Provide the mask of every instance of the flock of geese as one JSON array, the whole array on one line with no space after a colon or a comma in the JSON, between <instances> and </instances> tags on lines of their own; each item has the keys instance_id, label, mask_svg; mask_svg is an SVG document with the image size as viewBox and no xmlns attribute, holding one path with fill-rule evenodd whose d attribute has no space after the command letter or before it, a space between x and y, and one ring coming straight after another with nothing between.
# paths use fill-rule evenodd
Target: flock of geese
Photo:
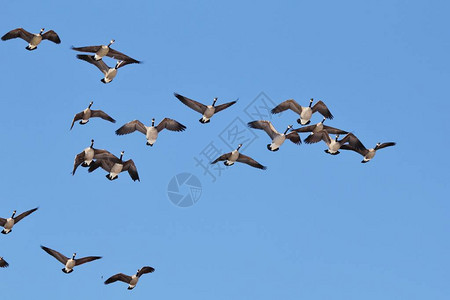
<instances>
[{"instance_id":1,"label":"flock of geese","mask_svg":"<svg viewBox=\"0 0 450 300\"><path fill-rule=\"evenodd\" d=\"M271 122L266 120L257 120L247 123L250 128L264 130L272 141L266 146L269 151L278 151L286 139L298 145L302 143L299 133L310 133L304 140L308 145L322 141L327 145L326 153L333 155L339 154L341 149L354 151L362 156L362 163L366 163L373 159L378 150L395 145L395 142L377 143L374 148L367 149L355 135L347 131L324 125L325 119L333 119L333 116L323 101L319 101L312 105L314 100L310 99L308 106L301 106L292 98L281 103L271 110L272 115L288 110L295 112L300 117L296 120L302 127L295 129L290 125L282 132L277 131ZM110 180L117 180L121 172L127 172L133 181L141 181L135 164L132 159L123 161L124 151L118 157L106 150L94 148L94 139L89 146L75 156L72 174L73 176L79 166L87 168L89 173L93 172L100 167L107 172L106 177ZM86 53L94 53L93 55L81 54L77 55L78 59L83 60L95 66L105 75L101 80L105 84L109 83L116 77L118 69L129 64L137 64L142 63L110 47L116 41L112 39L108 45L77 47L72 47L73 50ZM161 132L165 129L176 132L183 132L187 127L174 119L164 118L156 125L154 117L149 126L138 120L134 120L123 125L114 132L118 135L126 135L137 131L145 135L146 145L153 146ZM175 97L182 103L202 116L199 120L202 124L208 124L213 116L237 103L238 100L216 105L218 98L214 98L212 104L207 105L174 92ZM38 45L44 40L48 40L58 44L62 43L59 37L52 29L46 32L42 28L38 34L32 34L22 28L18 28L7 33L0 39L5 40L20 38L28 43L26 49L30 51L36 50ZM69 258L55 250L41 246L44 251L55 258L64 265L63 273L71 273L75 267L102 258L99 256L90 256L76 259L76 252ZM250 157L238 152L243 144L239 144L235 150L224 154L215 159L211 164L221 161L227 166L231 166L236 162L244 163L250 166L264 170L266 167ZM99 118L116 124L116 120L103 111L91 109L93 102L92 100L87 108L75 115L70 126L70 131L78 120L80 125L86 125L91 118ZM144 266L131 276L120 273L113 275L103 283L107 284L120 281L128 283L128 289L133 289L142 275L154 272L154 267ZM0 218L0 224L3 228L1 234L9 234L15 224L38 209L34 208L16 216L15 210L10 218ZM310 126L312 115L319 112L324 118L318 123ZM117 60L114 68L109 67L102 59L107 56ZM0 256L0 267L4 268L10 265ZM329 135L334 133L335 139ZM339 140L340 135L345 136Z\"/></svg>"}]
</instances>

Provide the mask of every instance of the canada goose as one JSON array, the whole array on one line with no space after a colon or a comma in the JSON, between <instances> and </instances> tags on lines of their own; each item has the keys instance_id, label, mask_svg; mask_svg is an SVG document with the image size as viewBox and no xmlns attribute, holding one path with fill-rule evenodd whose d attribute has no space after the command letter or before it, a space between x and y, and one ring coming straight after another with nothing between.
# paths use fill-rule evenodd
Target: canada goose
<instances>
[{"instance_id":1,"label":"canada goose","mask_svg":"<svg viewBox=\"0 0 450 300\"><path fill-rule=\"evenodd\" d=\"M0 226L4 227L4 229L0 232L3 234L7 234L11 232L14 225L18 223L21 220L32 213L38 209L38 207L35 208L30 210L29 210L15 217L16 211L17 210L14 210L12 216L9 218L8 219L0 218Z\"/></svg>"},{"instance_id":2,"label":"canada goose","mask_svg":"<svg viewBox=\"0 0 450 300\"><path fill-rule=\"evenodd\" d=\"M5 268L9 266L9 264L2 258L4 257L0 257L0 268Z\"/></svg>"},{"instance_id":3,"label":"canada goose","mask_svg":"<svg viewBox=\"0 0 450 300\"><path fill-rule=\"evenodd\" d=\"M260 120L258 121L253 121L248 123L248 126L251 128L264 130L269 136L272 140L272 143L267 145L267 149L271 151L278 151L280 146L283 144L286 138L297 145L301 144L301 140L299 135L297 132L293 131L288 134L285 134L292 128L292 124L288 126L284 133L279 133L274 127L270 121Z\"/></svg>"},{"instance_id":4,"label":"canada goose","mask_svg":"<svg viewBox=\"0 0 450 300\"><path fill-rule=\"evenodd\" d=\"M74 117L71 125L70 130L73 128L75 122L79 120L80 120L79 124L83 125L87 123L88 123L90 118L99 117L110 122L115 123L116 121L111 117L107 114L101 110L92 110L90 109L93 103L93 101L91 101L88 107L81 112L77 113Z\"/></svg>"},{"instance_id":5,"label":"canada goose","mask_svg":"<svg viewBox=\"0 0 450 300\"><path fill-rule=\"evenodd\" d=\"M57 44L61 43L59 36L52 30L50 30L45 33L43 33L45 29L43 27L38 34L33 34L27 31L22 28L19 28L12 30L5 34L1 39L4 41L15 38L21 38L30 44L25 48L30 51L35 50L42 40L49 40Z\"/></svg>"},{"instance_id":6,"label":"canada goose","mask_svg":"<svg viewBox=\"0 0 450 300\"><path fill-rule=\"evenodd\" d=\"M67 274L72 272L74 267L89 262L102 258L101 256L92 256L75 259L76 253L73 253L72 258L70 258L70 259L57 251L46 247L41 245L41 248L46 252L55 258L63 264L66 266L62 269L63 272Z\"/></svg>"},{"instance_id":7,"label":"canada goose","mask_svg":"<svg viewBox=\"0 0 450 300\"><path fill-rule=\"evenodd\" d=\"M94 59L94 56L86 55L82 55L78 54L77 58L85 61L94 65L104 74L104 78L101 79L101 82L105 83L105 84L110 82L116 77L118 69L130 63L131 62L123 61L117 61L117 62L114 68L111 68L106 65L103 61L104 60L98 60L98 61Z\"/></svg>"},{"instance_id":8,"label":"canada goose","mask_svg":"<svg viewBox=\"0 0 450 300\"><path fill-rule=\"evenodd\" d=\"M333 116L326 106L323 101L318 101L315 105L311 107L314 100L311 97L310 102L308 107L303 107L298 104L295 100L291 99L285 101L281 103L277 106L271 110L272 114L276 114L286 110L290 109L300 115L300 118L296 121L302 125L309 125L311 117L313 113L318 112L328 119L333 119Z\"/></svg>"},{"instance_id":9,"label":"canada goose","mask_svg":"<svg viewBox=\"0 0 450 300\"><path fill-rule=\"evenodd\" d=\"M318 139L319 141L322 140L327 144L328 147L329 148L323 151L332 155L336 155L340 153L338 150L346 143L360 150L364 146L356 136L349 132L345 137L338 141L339 134L336 135L335 139L331 139L331 138L326 130L322 130L322 131L317 133L312 136L309 143L316 143Z\"/></svg>"},{"instance_id":10,"label":"canada goose","mask_svg":"<svg viewBox=\"0 0 450 300\"><path fill-rule=\"evenodd\" d=\"M85 52L95 53L94 58L96 61L101 60L104 56L108 56L114 59L119 60L126 61L130 63L141 63L141 62L130 57L122 53L111 48L110 47L115 41L113 38L108 45L91 46L81 47L73 47L72 45L72 49L76 51Z\"/></svg>"},{"instance_id":11,"label":"canada goose","mask_svg":"<svg viewBox=\"0 0 450 300\"><path fill-rule=\"evenodd\" d=\"M117 281L121 281L129 284L128 288L126 289L131 290L135 287L138 282L140 277L144 274L148 273L152 273L156 270L152 267L148 266L144 266L144 267L138 270L137 271L135 275L129 276L122 273L119 273L112 276L105 281L104 284L109 284Z\"/></svg>"},{"instance_id":12,"label":"canada goose","mask_svg":"<svg viewBox=\"0 0 450 300\"><path fill-rule=\"evenodd\" d=\"M175 97L181 101L184 104L194 110L202 114L202 118L198 121L201 123L206 124L204 123L209 123L211 118L214 114L219 112L229 107L237 102L238 101L234 101L215 106L216 101L217 102L218 98L214 98L212 105L205 105L194 100L188 98L176 93L174 93Z\"/></svg>"},{"instance_id":13,"label":"canada goose","mask_svg":"<svg viewBox=\"0 0 450 300\"><path fill-rule=\"evenodd\" d=\"M156 142L158 135L163 129L167 129L172 131L176 131L178 132L183 131L187 128L180 123L174 120L169 118L165 118L155 127L155 120L153 117L151 126L148 127L138 120L135 120L127 123L114 132L118 135L123 135L131 133L137 130L138 131L146 135L147 145L152 146Z\"/></svg>"},{"instance_id":14,"label":"canada goose","mask_svg":"<svg viewBox=\"0 0 450 300\"><path fill-rule=\"evenodd\" d=\"M83 150L81 153L77 154L74 160L74 165L72 175L74 175L76 170L81 163L82 168L83 167L88 167L93 161L93 159L95 159L101 154L106 154L104 153L110 154L110 152L106 150L93 148L94 141L92 138L91 143L91 145Z\"/></svg>"},{"instance_id":15,"label":"canada goose","mask_svg":"<svg viewBox=\"0 0 450 300\"><path fill-rule=\"evenodd\" d=\"M377 143L375 147L370 149L366 149L364 145L362 149L358 149L350 145L345 145L341 146L341 149L354 151L360 154L364 157L361 163L366 163L370 161L375 155L377 150L388 147L396 145L396 143L394 142L388 142L384 143Z\"/></svg>"},{"instance_id":16,"label":"canada goose","mask_svg":"<svg viewBox=\"0 0 450 300\"><path fill-rule=\"evenodd\" d=\"M136 167L132 159L126 160L128 161L123 162L122 158L123 158L124 151L122 151L119 159L112 154L105 154L99 155L98 159L93 163L92 162L87 172L92 172L99 167L103 168L105 171L110 172L105 176L110 180L114 180L118 178L118 174L127 170L129 174L133 181L140 181Z\"/></svg>"},{"instance_id":17,"label":"canada goose","mask_svg":"<svg viewBox=\"0 0 450 300\"><path fill-rule=\"evenodd\" d=\"M311 132L311 133L308 137L304 139L304 142L310 144L312 139L312 135L321 131L324 129L329 133L334 134L346 134L349 132L328 126L323 124L326 119L325 116L322 121L314 125L311 125L292 130L292 131L301 132ZM321 140L316 140L313 142L318 142Z\"/></svg>"},{"instance_id":18,"label":"canada goose","mask_svg":"<svg viewBox=\"0 0 450 300\"><path fill-rule=\"evenodd\" d=\"M236 161L239 162L245 163L253 167L264 170L268 167L262 165L253 159L240 153L239 150L242 146L242 144L240 144L236 149L229 153L224 154L219 157L212 162L211 163L211 164L215 164L219 161L224 161L225 166L230 166L234 164Z\"/></svg>"}]
</instances>

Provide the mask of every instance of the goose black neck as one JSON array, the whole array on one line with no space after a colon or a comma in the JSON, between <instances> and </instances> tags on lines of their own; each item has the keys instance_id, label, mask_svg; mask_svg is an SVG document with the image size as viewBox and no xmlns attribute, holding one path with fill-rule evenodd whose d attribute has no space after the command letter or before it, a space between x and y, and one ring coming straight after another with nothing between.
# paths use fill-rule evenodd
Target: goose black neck
<instances>
[{"instance_id":1,"label":"goose black neck","mask_svg":"<svg viewBox=\"0 0 450 300\"><path fill-rule=\"evenodd\" d=\"M289 131L290 127L287 127L284 133L285 136L288 131Z\"/></svg>"}]
</instances>

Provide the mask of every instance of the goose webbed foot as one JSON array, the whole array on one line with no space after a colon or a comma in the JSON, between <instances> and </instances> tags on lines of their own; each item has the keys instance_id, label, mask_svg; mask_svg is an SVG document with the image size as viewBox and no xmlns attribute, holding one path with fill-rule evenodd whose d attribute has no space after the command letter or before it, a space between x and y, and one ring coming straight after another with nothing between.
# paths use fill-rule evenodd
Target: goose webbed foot
<instances>
[{"instance_id":1,"label":"goose webbed foot","mask_svg":"<svg viewBox=\"0 0 450 300\"><path fill-rule=\"evenodd\" d=\"M148 142L145 144L152 147L154 145L152 144L151 144Z\"/></svg>"}]
</instances>

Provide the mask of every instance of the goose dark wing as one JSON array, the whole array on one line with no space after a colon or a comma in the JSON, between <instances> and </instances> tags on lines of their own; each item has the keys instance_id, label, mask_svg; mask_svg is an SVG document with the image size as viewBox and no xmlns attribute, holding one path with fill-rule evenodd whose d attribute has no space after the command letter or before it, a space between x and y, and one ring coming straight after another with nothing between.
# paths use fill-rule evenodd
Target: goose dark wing
<instances>
[{"instance_id":1,"label":"goose dark wing","mask_svg":"<svg viewBox=\"0 0 450 300\"><path fill-rule=\"evenodd\" d=\"M376 147L376 150L392 146L393 146L397 144L394 142L385 142L387 143L382 143L382 144Z\"/></svg>"},{"instance_id":2,"label":"goose dark wing","mask_svg":"<svg viewBox=\"0 0 450 300\"><path fill-rule=\"evenodd\" d=\"M118 135L122 135L129 134L137 130L138 131L146 135L147 134L147 130L144 124L138 120L134 120L125 124L114 132Z\"/></svg>"},{"instance_id":3,"label":"goose dark wing","mask_svg":"<svg viewBox=\"0 0 450 300\"><path fill-rule=\"evenodd\" d=\"M121 281L129 284L130 283L132 279L131 276L126 275L122 273L119 273L112 276L105 281L104 284L109 284L117 281Z\"/></svg>"},{"instance_id":4,"label":"goose dark wing","mask_svg":"<svg viewBox=\"0 0 450 300\"><path fill-rule=\"evenodd\" d=\"M105 157L106 158L100 159L98 159L94 162L90 164L88 171L90 173L94 171L99 167L100 167L105 170L105 171L110 172L111 168L116 163L110 160ZM116 160L119 161L119 159ZM112 159L111 157L110 159Z\"/></svg>"},{"instance_id":5,"label":"goose dark wing","mask_svg":"<svg viewBox=\"0 0 450 300\"><path fill-rule=\"evenodd\" d=\"M224 161L228 159L230 157L231 153L231 152L227 153L226 153L222 155L216 159L212 162L210 163L213 164L214 164L218 162L219 161Z\"/></svg>"},{"instance_id":6,"label":"goose dark wing","mask_svg":"<svg viewBox=\"0 0 450 300\"><path fill-rule=\"evenodd\" d=\"M294 100L292 98L281 103L271 110L272 115L273 114L276 114L286 110L289 109L290 109L300 115L302 111L302 107Z\"/></svg>"},{"instance_id":7,"label":"goose dark wing","mask_svg":"<svg viewBox=\"0 0 450 300\"><path fill-rule=\"evenodd\" d=\"M9 264L2 258L4 257L0 257L0 266L1 268L5 268L9 266Z\"/></svg>"},{"instance_id":8,"label":"goose dark wing","mask_svg":"<svg viewBox=\"0 0 450 300\"><path fill-rule=\"evenodd\" d=\"M333 119L333 116L327 107L324 102L320 101L319 101L312 107L312 111L313 113L318 112L326 118L331 119Z\"/></svg>"},{"instance_id":9,"label":"goose dark wing","mask_svg":"<svg viewBox=\"0 0 450 300\"><path fill-rule=\"evenodd\" d=\"M349 132L342 130L332 127L325 125L323 125L323 127L328 133L335 134L346 134Z\"/></svg>"},{"instance_id":10,"label":"goose dark wing","mask_svg":"<svg viewBox=\"0 0 450 300\"><path fill-rule=\"evenodd\" d=\"M75 158L74 163L72 174L73 175L74 175L78 166L84 162L85 154L84 149L81 153L77 154Z\"/></svg>"},{"instance_id":11,"label":"goose dark wing","mask_svg":"<svg viewBox=\"0 0 450 300\"><path fill-rule=\"evenodd\" d=\"M142 62L137 60L136 60L118 51L111 48L110 48L107 54L107 56L117 60L126 61L129 63L135 63L139 64Z\"/></svg>"},{"instance_id":12,"label":"goose dark wing","mask_svg":"<svg viewBox=\"0 0 450 300\"><path fill-rule=\"evenodd\" d=\"M1 39L4 41L15 38L21 38L29 43L33 37L34 35L31 33L27 31L22 28L18 28L13 30L12 30L5 34Z\"/></svg>"},{"instance_id":13,"label":"goose dark wing","mask_svg":"<svg viewBox=\"0 0 450 300\"><path fill-rule=\"evenodd\" d=\"M231 106L237 102L238 101L234 101L226 103L216 106L215 107L214 113L217 113Z\"/></svg>"},{"instance_id":14,"label":"goose dark wing","mask_svg":"<svg viewBox=\"0 0 450 300\"><path fill-rule=\"evenodd\" d=\"M102 46L100 45L98 46L93 46L77 47L73 47L72 45L71 49L77 51L81 52L85 52L96 53Z\"/></svg>"},{"instance_id":15,"label":"goose dark wing","mask_svg":"<svg viewBox=\"0 0 450 300\"><path fill-rule=\"evenodd\" d=\"M2 218L0 218L0 226L2 226L3 227L6 223L6 219Z\"/></svg>"},{"instance_id":16,"label":"goose dark wing","mask_svg":"<svg viewBox=\"0 0 450 300\"><path fill-rule=\"evenodd\" d=\"M141 268L137 274L138 277L142 276L143 274L152 273L156 270L152 267L148 266L143 266L145 267Z\"/></svg>"},{"instance_id":17,"label":"goose dark wing","mask_svg":"<svg viewBox=\"0 0 450 300\"><path fill-rule=\"evenodd\" d=\"M292 131L299 132L313 132L314 128L315 130L316 125L308 125L310 126L305 126L297 129L293 129Z\"/></svg>"},{"instance_id":18,"label":"goose dark wing","mask_svg":"<svg viewBox=\"0 0 450 300\"><path fill-rule=\"evenodd\" d=\"M137 181L136 180L140 181L136 166L135 165L133 160L131 159L127 161L123 164L123 171L128 171L129 174L133 181Z\"/></svg>"},{"instance_id":19,"label":"goose dark wing","mask_svg":"<svg viewBox=\"0 0 450 300\"><path fill-rule=\"evenodd\" d=\"M279 134L270 121L260 120L258 121L253 121L248 123L248 126L251 128L257 129L261 129L265 131L270 137L272 140Z\"/></svg>"},{"instance_id":20,"label":"goose dark wing","mask_svg":"<svg viewBox=\"0 0 450 300\"><path fill-rule=\"evenodd\" d=\"M350 133L348 133L344 138L339 141L341 144L342 145L348 142L348 144L356 149L362 150L366 148L364 146L361 142L354 134Z\"/></svg>"},{"instance_id":21,"label":"goose dark wing","mask_svg":"<svg viewBox=\"0 0 450 300\"><path fill-rule=\"evenodd\" d=\"M41 245L41 248L46 252L55 258L63 264L65 265L68 260L69 260L68 258L57 251L46 247Z\"/></svg>"},{"instance_id":22,"label":"goose dark wing","mask_svg":"<svg viewBox=\"0 0 450 300\"><path fill-rule=\"evenodd\" d=\"M244 163L256 168L263 169L261 170L266 170L267 168L267 167L262 165L250 157L247 156L240 153L239 152L239 156L237 159L238 162Z\"/></svg>"},{"instance_id":23,"label":"goose dark wing","mask_svg":"<svg viewBox=\"0 0 450 300\"><path fill-rule=\"evenodd\" d=\"M60 44L61 42L61 41L57 33L52 30L49 30L42 35L42 39L46 39L51 41L57 44Z\"/></svg>"},{"instance_id":24,"label":"goose dark wing","mask_svg":"<svg viewBox=\"0 0 450 300\"><path fill-rule=\"evenodd\" d=\"M91 117L99 117L103 119L111 122L113 123L117 122L114 119L107 114L101 110L91 110Z\"/></svg>"},{"instance_id":25,"label":"goose dark wing","mask_svg":"<svg viewBox=\"0 0 450 300\"><path fill-rule=\"evenodd\" d=\"M173 131L183 131L187 128L185 126L178 122L172 119L168 118L164 118L156 127L158 132L162 131L163 129L167 129Z\"/></svg>"},{"instance_id":26,"label":"goose dark wing","mask_svg":"<svg viewBox=\"0 0 450 300\"><path fill-rule=\"evenodd\" d=\"M366 156L369 151L370 150L363 148L365 149L357 149L354 147L350 145L346 144L343 145L339 148L345 150L350 150L358 153L362 155L362 156Z\"/></svg>"},{"instance_id":27,"label":"goose dark wing","mask_svg":"<svg viewBox=\"0 0 450 300\"><path fill-rule=\"evenodd\" d=\"M189 98L188 98L176 93L174 93L175 97L179 100L184 104L194 110L202 114L203 114L207 107L203 104Z\"/></svg>"},{"instance_id":28,"label":"goose dark wing","mask_svg":"<svg viewBox=\"0 0 450 300\"><path fill-rule=\"evenodd\" d=\"M37 210L38 210L38 207L35 208L22 213L19 215L13 218L14 219L14 223L16 224L21 220L24 218Z\"/></svg>"},{"instance_id":29,"label":"goose dark wing","mask_svg":"<svg viewBox=\"0 0 450 300\"><path fill-rule=\"evenodd\" d=\"M329 136L327 131L323 130L321 131L310 135L303 141L307 144L310 144L317 143L323 140L325 142L328 144L332 141L331 140Z\"/></svg>"},{"instance_id":30,"label":"goose dark wing","mask_svg":"<svg viewBox=\"0 0 450 300\"><path fill-rule=\"evenodd\" d=\"M75 259L75 264L76 266L81 265L85 263L90 262L101 258L103 257L97 256L91 256L87 257L84 257L79 259Z\"/></svg>"},{"instance_id":31,"label":"goose dark wing","mask_svg":"<svg viewBox=\"0 0 450 300\"><path fill-rule=\"evenodd\" d=\"M96 158L96 159L102 155L108 155L108 154L112 156L113 156L109 151L102 149L94 149L94 158Z\"/></svg>"},{"instance_id":32,"label":"goose dark wing","mask_svg":"<svg viewBox=\"0 0 450 300\"><path fill-rule=\"evenodd\" d=\"M290 140L292 142L298 145L301 144L301 140L299 135L298 132L294 131L291 132L286 135L286 138Z\"/></svg>"},{"instance_id":33,"label":"goose dark wing","mask_svg":"<svg viewBox=\"0 0 450 300\"><path fill-rule=\"evenodd\" d=\"M73 127L75 122L82 119L84 114L84 111L81 112L76 114L73 119L70 129L70 131Z\"/></svg>"},{"instance_id":34,"label":"goose dark wing","mask_svg":"<svg viewBox=\"0 0 450 300\"><path fill-rule=\"evenodd\" d=\"M101 60L96 61L93 57L93 56L88 55L84 55L78 54L77 57L78 59L83 60L89 63L94 65L104 74L106 74L109 69L109 67Z\"/></svg>"}]
</instances>

